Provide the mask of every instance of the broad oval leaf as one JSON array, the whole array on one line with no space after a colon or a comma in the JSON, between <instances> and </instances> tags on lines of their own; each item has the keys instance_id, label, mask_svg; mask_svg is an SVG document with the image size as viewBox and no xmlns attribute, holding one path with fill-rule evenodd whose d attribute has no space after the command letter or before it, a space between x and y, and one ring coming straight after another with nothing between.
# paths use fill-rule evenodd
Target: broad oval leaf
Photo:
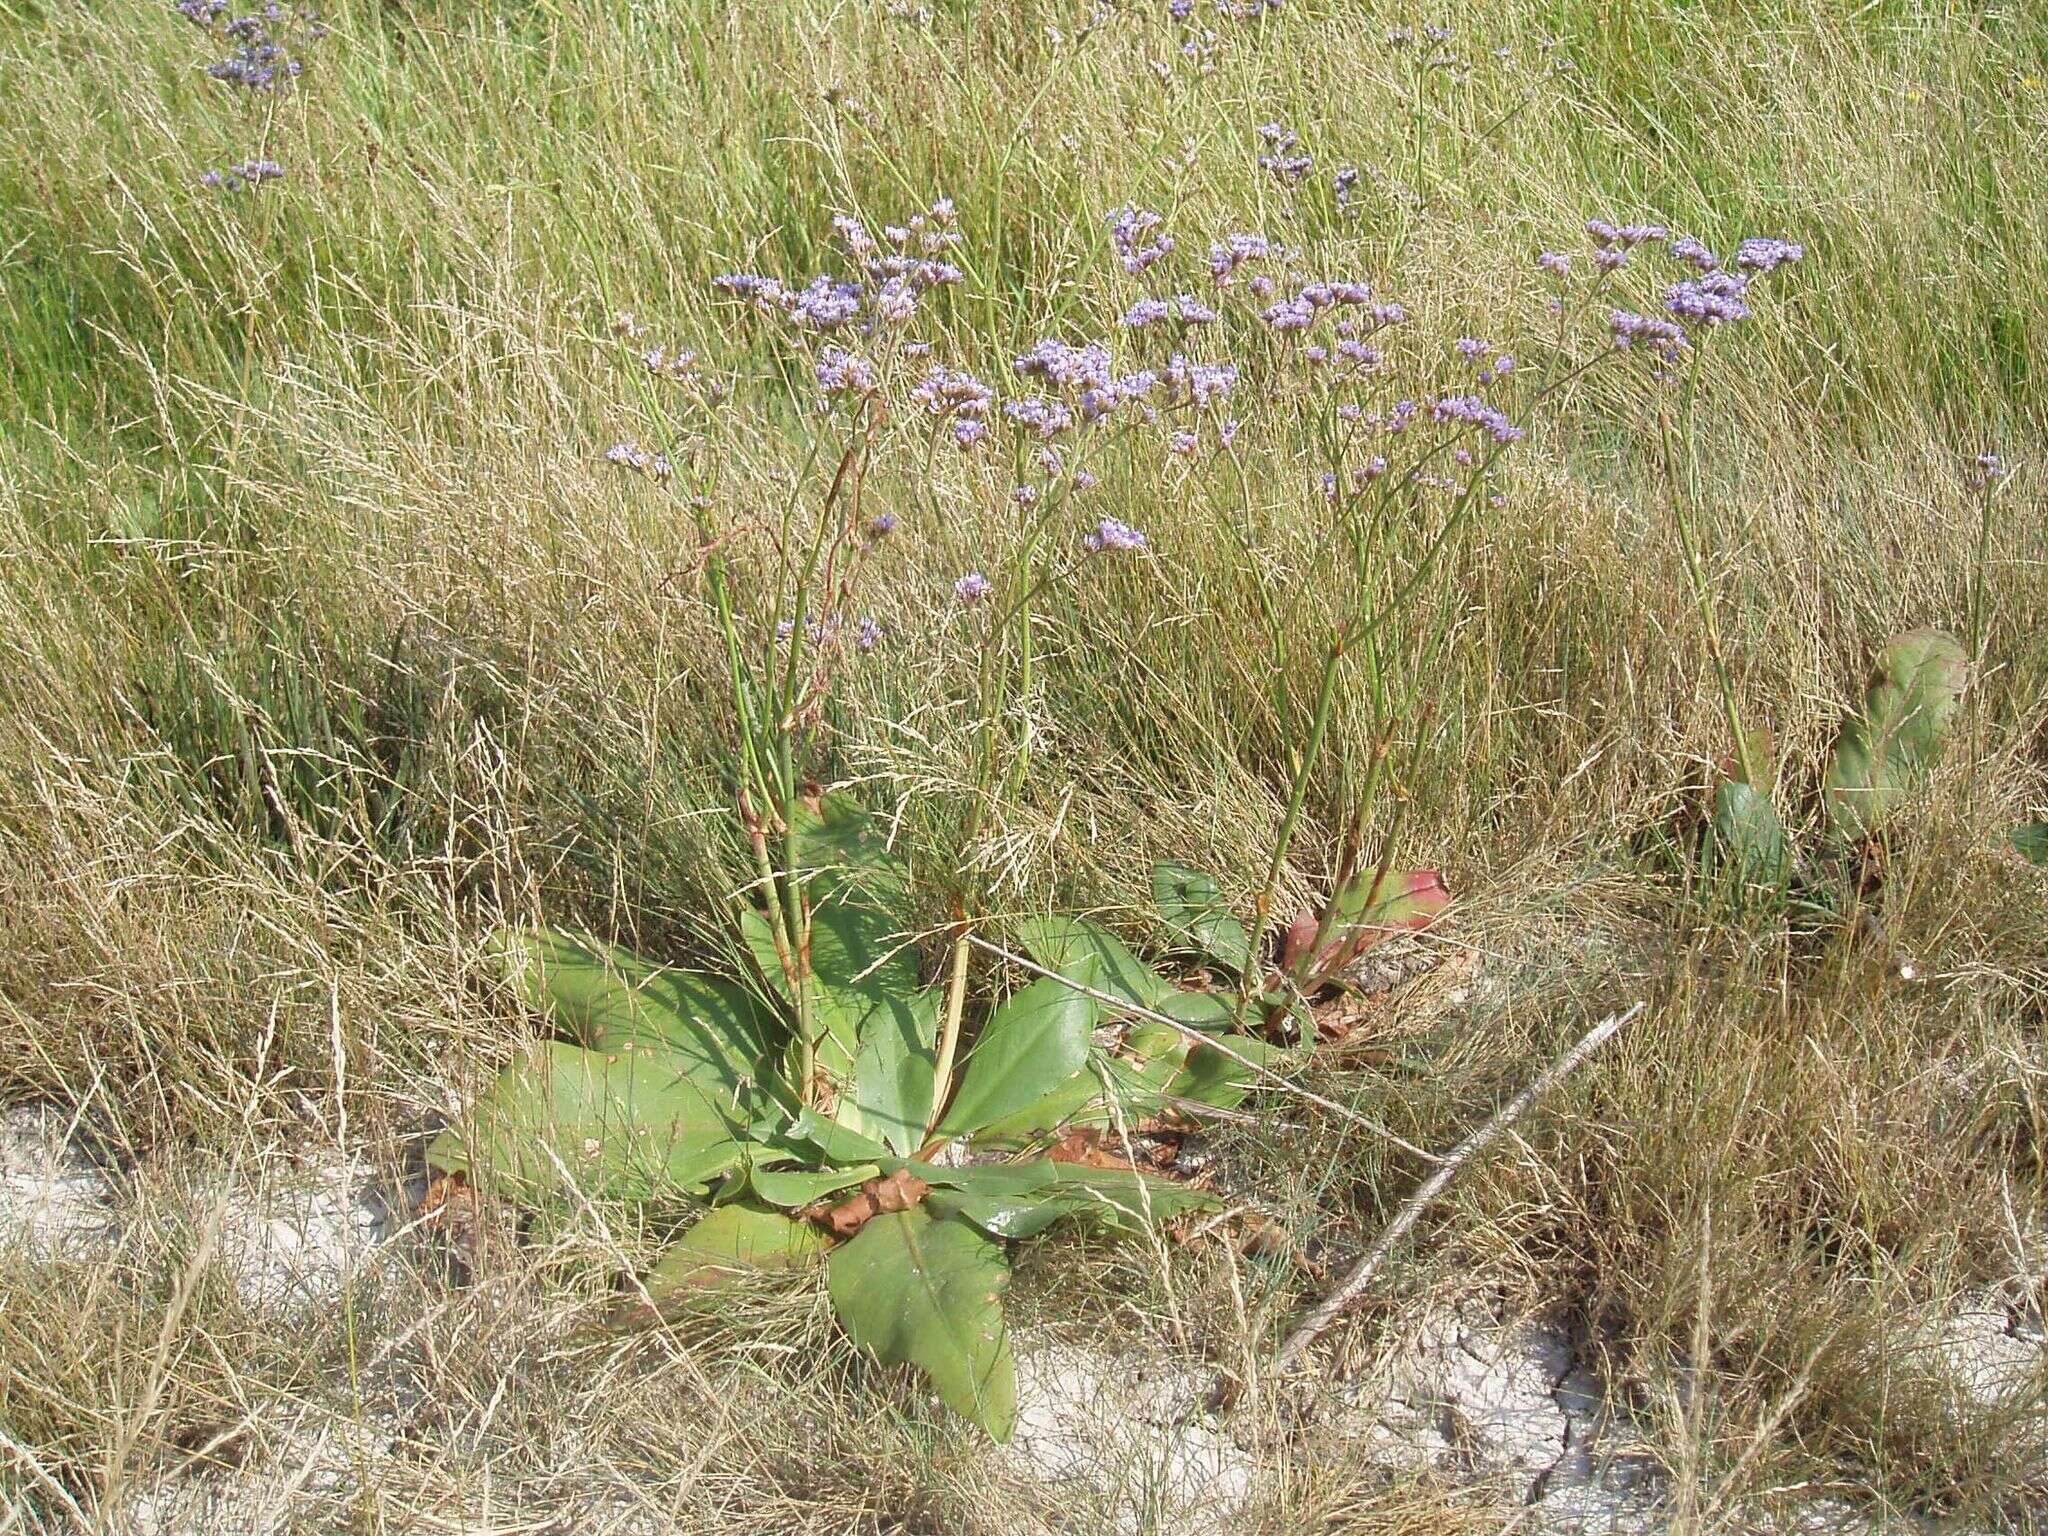
<instances>
[{"instance_id":1,"label":"broad oval leaf","mask_svg":"<svg viewBox=\"0 0 2048 1536\"><path fill-rule=\"evenodd\" d=\"M1152 882L1155 901L1167 926L1177 942L1233 974L1241 974L1250 964L1250 939L1242 923L1230 911L1215 877L1172 861L1162 861L1153 865Z\"/></svg>"},{"instance_id":2,"label":"broad oval leaf","mask_svg":"<svg viewBox=\"0 0 2048 1536\"><path fill-rule=\"evenodd\" d=\"M969 1055L956 1092L938 1128L941 1135L955 1136L972 1133L1028 1107L1074 1075L1085 1065L1100 1009L1095 1000L1057 978L1041 977L1014 994L988 1016Z\"/></svg>"},{"instance_id":3,"label":"broad oval leaf","mask_svg":"<svg viewBox=\"0 0 2048 1536\"><path fill-rule=\"evenodd\" d=\"M1826 803L1838 834L1852 840L1869 836L1921 782L1942 751L1968 674L1967 656L1959 640L1940 630L1918 629L1893 638L1882 651L1863 705L1844 725L1828 767L1825 782Z\"/></svg>"},{"instance_id":4,"label":"broad oval leaf","mask_svg":"<svg viewBox=\"0 0 2048 1536\"><path fill-rule=\"evenodd\" d=\"M1772 801L1745 782L1727 779L1716 788L1707 841L1707 872L1736 881L1742 886L1768 892L1783 892L1790 878L1792 866L1791 851Z\"/></svg>"},{"instance_id":5,"label":"broad oval leaf","mask_svg":"<svg viewBox=\"0 0 2048 1536\"><path fill-rule=\"evenodd\" d=\"M927 1372L943 1402L1001 1442L1009 1440L1017 1417L1015 1369L1001 1307L1010 1269L999 1243L963 1220L937 1218L921 1204L907 1211L878 1214L827 1258L828 1288L833 1306L852 1340L884 1363L910 1363Z\"/></svg>"},{"instance_id":6,"label":"broad oval leaf","mask_svg":"<svg viewBox=\"0 0 2048 1536\"><path fill-rule=\"evenodd\" d=\"M2031 863L2038 865L2048 865L2048 822L2037 821L2017 825L2010 831L2009 840L2013 848Z\"/></svg>"},{"instance_id":7,"label":"broad oval leaf","mask_svg":"<svg viewBox=\"0 0 2048 1536\"><path fill-rule=\"evenodd\" d=\"M630 1199L650 1199L698 1189L740 1163L748 1114L730 1079L676 1053L626 1042L615 1052L596 1052L561 1042L545 1042L525 1052L501 1073L457 1126L443 1132L429 1147L428 1160L435 1168L466 1171L478 1185L493 1184L531 1195L578 1191Z\"/></svg>"},{"instance_id":8,"label":"broad oval leaf","mask_svg":"<svg viewBox=\"0 0 2048 1536\"><path fill-rule=\"evenodd\" d=\"M931 987L903 997L882 997L862 1021L850 1082L842 1088L834 1118L857 1132L878 1139L898 1153L909 1154L921 1145L933 1105L937 1025L944 995L941 989Z\"/></svg>"},{"instance_id":9,"label":"broad oval leaf","mask_svg":"<svg viewBox=\"0 0 2048 1536\"><path fill-rule=\"evenodd\" d=\"M1012 1165L975 1165L954 1169L932 1169L916 1164L914 1171L935 1187L926 1202L936 1215L957 1215L997 1237L1016 1240L1036 1236L1060 1220L1080 1219L1118 1231L1138 1231L1191 1209L1212 1208L1219 1203L1213 1194L1135 1170L1101 1168L1042 1160Z\"/></svg>"},{"instance_id":10,"label":"broad oval leaf","mask_svg":"<svg viewBox=\"0 0 2048 1536\"><path fill-rule=\"evenodd\" d=\"M1055 915L1017 920L1011 925L1013 935L1034 962L1067 978L1137 1006L1155 1009L1180 989L1146 964L1113 933L1088 919Z\"/></svg>"},{"instance_id":11,"label":"broad oval leaf","mask_svg":"<svg viewBox=\"0 0 2048 1536\"><path fill-rule=\"evenodd\" d=\"M1221 1108L1232 1108L1242 1102L1260 1075L1244 1062L1267 1066L1275 1059L1287 1055L1287 1047L1266 1039L1242 1035L1220 1035L1217 1045L1199 1044L1192 1046L1178 1075L1169 1083L1167 1091L1171 1096ZM1226 1054L1219 1046L1228 1047L1236 1056Z\"/></svg>"},{"instance_id":12,"label":"broad oval leaf","mask_svg":"<svg viewBox=\"0 0 2048 1536\"><path fill-rule=\"evenodd\" d=\"M491 945L504 963L509 981L528 1006L556 1021L590 1049L613 1052L629 1042L668 1048L708 1063L716 1059L735 1078L758 1078L766 1052L764 1020L748 992L731 982L652 963L618 946L561 930L509 928L494 933Z\"/></svg>"},{"instance_id":13,"label":"broad oval leaf","mask_svg":"<svg viewBox=\"0 0 2048 1536\"><path fill-rule=\"evenodd\" d=\"M807 1267L823 1258L827 1245L824 1235L813 1226L778 1212L734 1203L713 1209L692 1225L678 1241L666 1249L642 1282L648 1299L658 1308L749 1274Z\"/></svg>"}]
</instances>

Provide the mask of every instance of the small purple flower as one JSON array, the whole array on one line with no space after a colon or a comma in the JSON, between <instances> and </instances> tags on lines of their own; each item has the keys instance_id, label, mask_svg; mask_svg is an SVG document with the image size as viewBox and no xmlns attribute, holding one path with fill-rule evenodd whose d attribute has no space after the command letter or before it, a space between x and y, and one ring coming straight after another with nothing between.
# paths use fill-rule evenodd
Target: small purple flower
<instances>
[{"instance_id":1,"label":"small purple flower","mask_svg":"<svg viewBox=\"0 0 2048 1536\"><path fill-rule=\"evenodd\" d=\"M1236 418L1230 418L1222 422L1218 430L1219 443L1226 448L1233 445L1241 427L1241 422Z\"/></svg>"},{"instance_id":2,"label":"small purple flower","mask_svg":"<svg viewBox=\"0 0 2048 1536\"><path fill-rule=\"evenodd\" d=\"M1163 214L1138 209L1135 204L1127 204L1106 216L1112 242L1126 271L1134 276L1142 272L1175 249L1171 236L1160 235L1150 240L1145 238L1163 222Z\"/></svg>"},{"instance_id":3,"label":"small purple flower","mask_svg":"<svg viewBox=\"0 0 2048 1536\"><path fill-rule=\"evenodd\" d=\"M1120 324L1127 329L1139 329L1168 319L1173 311L1166 300L1147 298L1138 301L1130 306L1121 317Z\"/></svg>"},{"instance_id":4,"label":"small purple flower","mask_svg":"<svg viewBox=\"0 0 2048 1536\"><path fill-rule=\"evenodd\" d=\"M871 395L879 388L879 380L873 365L864 358L834 347L826 347L816 366L816 376L819 387L828 396L843 394Z\"/></svg>"},{"instance_id":5,"label":"small purple flower","mask_svg":"<svg viewBox=\"0 0 2048 1536\"><path fill-rule=\"evenodd\" d=\"M979 571L971 571L957 580L954 585L954 594L957 601L964 605L973 605L985 599L993 590L993 584Z\"/></svg>"},{"instance_id":6,"label":"small purple flower","mask_svg":"<svg viewBox=\"0 0 2048 1536\"><path fill-rule=\"evenodd\" d=\"M1536 259L1538 267L1544 271L1560 277L1569 275L1571 268L1571 259L1569 255L1554 251L1543 251Z\"/></svg>"},{"instance_id":7,"label":"small purple flower","mask_svg":"<svg viewBox=\"0 0 2048 1536\"><path fill-rule=\"evenodd\" d=\"M1752 237L1743 240L1738 247L1735 258L1736 265L1746 271L1769 273L1784 265L1795 264L1802 261L1805 253L1802 245L1770 237Z\"/></svg>"},{"instance_id":8,"label":"small purple flower","mask_svg":"<svg viewBox=\"0 0 2048 1536\"><path fill-rule=\"evenodd\" d=\"M1711 250L1695 237L1688 235L1680 235L1671 240L1668 253L1676 260L1703 272L1708 272L1718 269L1719 259Z\"/></svg>"},{"instance_id":9,"label":"small purple flower","mask_svg":"<svg viewBox=\"0 0 2048 1536\"><path fill-rule=\"evenodd\" d=\"M2010 470L1998 453L1987 452L1975 456L1969 480L1972 489L1987 490L2008 476Z\"/></svg>"},{"instance_id":10,"label":"small purple flower","mask_svg":"<svg viewBox=\"0 0 2048 1536\"><path fill-rule=\"evenodd\" d=\"M1077 492L1084 492L1094 489L1099 483L1099 478L1091 471L1084 469L1077 469L1071 479L1072 488Z\"/></svg>"},{"instance_id":11,"label":"small purple flower","mask_svg":"<svg viewBox=\"0 0 2048 1536\"><path fill-rule=\"evenodd\" d=\"M862 652L872 651L883 637L883 630L878 621L870 616L864 616L857 623L855 634L855 644Z\"/></svg>"},{"instance_id":12,"label":"small purple flower","mask_svg":"<svg viewBox=\"0 0 2048 1536\"><path fill-rule=\"evenodd\" d=\"M1746 303L1747 279L1735 273L1715 271L1703 274L1699 279L1680 282L1669 289L1665 297L1665 308L1682 319L1711 327L1738 322L1750 318L1751 312Z\"/></svg>"},{"instance_id":13,"label":"small purple flower","mask_svg":"<svg viewBox=\"0 0 2048 1536\"><path fill-rule=\"evenodd\" d=\"M1199 438L1195 432L1182 430L1174 433L1169 444L1170 451L1176 455L1184 457L1192 457L1197 453L1199 446Z\"/></svg>"},{"instance_id":14,"label":"small purple flower","mask_svg":"<svg viewBox=\"0 0 2048 1536\"><path fill-rule=\"evenodd\" d=\"M971 448L981 441L987 434L988 430L987 424L979 418L963 417L954 421L951 431L957 447L963 450Z\"/></svg>"},{"instance_id":15,"label":"small purple flower","mask_svg":"<svg viewBox=\"0 0 2048 1536\"><path fill-rule=\"evenodd\" d=\"M1040 494L1037 487L1029 484L1018 484L1012 490L1009 497L1018 507L1027 509L1036 503Z\"/></svg>"},{"instance_id":16,"label":"small purple flower","mask_svg":"<svg viewBox=\"0 0 2048 1536\"><path fill-rule=\"evenodd\" d=\"M1135 551L1145 548L1146 538L1142 532L1115 518L1103 518L1095 529L1083 538L1084 545L1090 553Z\"/></svg>"},{"instance_id":17,"label":"small purple flower","mask_svg":"<svg viewBox=\"0 0 2048 1536\"><path fill-rule=\"evenodd\" d=\"M1507 444L1520 440L1525 434L1500 411L1476 395L1442 397L1430 408L1433 419L1440 422L1456 422L1474 426L1486 431L1496 443Z\"/></svg>"},{"instance_id":18,"label":"small purple flower","mask_svg":"<svg viewBox=\"0 0 2048 1536\"><path fill-rule=\"evenodd\" d=\"M1486 356L1491 350L1491 344L1482 339L1464 335L1456 341L1455 348L1461 358L1470 364Z\"/></svg>"}]
</instances>

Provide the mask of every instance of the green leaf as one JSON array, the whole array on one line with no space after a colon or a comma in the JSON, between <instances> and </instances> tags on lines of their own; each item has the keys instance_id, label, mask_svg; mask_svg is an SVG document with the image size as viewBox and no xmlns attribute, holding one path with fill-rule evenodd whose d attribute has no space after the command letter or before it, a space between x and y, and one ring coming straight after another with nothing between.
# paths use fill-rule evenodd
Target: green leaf
<instances>
[{"instance_id":1,"label":"green leaf","mask_svg":"<svg viewBox=\"0 0 2048 1536\"><path fill-rule=\"evenodd\" d=\"M1098 1123L1108 1117L1103 1104L1105 1091L1102 1079L1092 1064L1062 1082L1048 1093L1013 1113L987 1123L974 1134L977 1145L998 1143L1037 1136L1091 1118Z\"/></svg>"},{"instance_id":2,"label":"green leaf","mask_svg":"<svg viewBox=\"0 0 2048 1536\"><path fill-rule=\"evenodd\" d=\"M759 1078L767 1051L764 1022L750 994L734 983L651 963L617 946L565 931L506 928L493 934L492 947L505 964L508 979L526 1005L557 1022L591 1050L614 1051L631 1042L672 1049L694 1060L718 1061L733 1079Z\"/></svg>"},{"instance_id":3,"label":"green leaf","mask_svg":"<svg viewBox=\"0 0 2048 1536\"><path fill-rule=\"evenodd\" d=\"M880 1172L879 1164L871 1162L826 1169L764 1167L757 1154L749 1157L740 1186L768 1205L784 1209L799 1209L838 1191L856 1186Z\"/></svg>"},{"instance_id":4,"label":"green leaf","mask_svg":"<svg viewBox=\"0 0 2048 1536\"><path fill-rule=\"evenodd\" d=\"M746 1114L729 1079L676 1052L625 1042L616 1053L592 1051L561 1042L545 1042L525 1052L504 1070L459 1125L441 1134L428 1149L428 1162L441 1169L467 1171L475 1182L537 1193L559 1193L566 1183L586 1193L642 1200L700 1188L740 1163Z\"/></svg>"},{"instance_id":5,"label":"green leaf","mask_svg":"<svg viewBox=\"0 0 2048 1536\"><path fill-rule=\"evenodd\" d=\"M1229 911L1216 878L1178 863L1163 860L1152 867L1152 883L1155 901L1169 930L1174 934L1176 941L1234 974L1241 974L1250 964L1250 939L1242 923Z\"/></svg>"},{"instance_id":6,"label":"green leaf","mask_svg":"<svg viewBox=\"0 0 2048 1536\"><path fill-rule=\"evenodd\" d=\"M1883 650L1862 708L1845 723L1824 779L1827 805L1837 833L1850 841L1871 835L1921 783L1943 748L1967 675L1967 656L1959 641L1939 630L1920 629L1895 637Z\"/></svg>"},{"instance_id":7,"label":"green leaf","mask_svg":"<svg viewBox=\"0 0 2048 1536\"><path fill-rule=\"evenodd\" d=\"M878 1214L828 1257L828 1289L834 1307L852 1340L885 1363L914 1363L930 1376L943 1402L1002 1442L1010 1439L1016 1416L1016 1375L1000 1304L1010 1271L999 1243L961 1220L936 1219L922 1204L904 1212Z\"/></svg>"},{"instance_id":8,"label":"green leaf","mask_svg":"<svg viewBox=\"0 0 2048 1536\"><path fill-rule=\"evenodd\" d=\"M2009 839L2014 849L2035 865L2048 865L2048 822L2037 821L2017 825L2010 832Z\"/></svg>"},{"instance_id":9,"label":"green leaf","mask_svg":"<svg viewBox=\"0 0 2048 1536\"><path fill-rule=\"evenodd\" d=\"M880 1140L895 1151L908 1154L920 1146L932 1110L938 1018L943 999L942 990L932 987L903 998L885 996L863 1020L850 1084L843 1088L834 1116L851 1129Z\"/></svg>"},{"instance_id":10,"label":"green leaf","mask_svg":"<svg viewBox=\"0 0 2048 1536\"><path fill-rule=\"evenodd\" d=\"M1224 1032L1232 1027L1237 1018L1237 998L1233 993L1182 991L1163 1002L1155 1011L1190 1027L1212 1033Z\"/></svg>"},{"instance_id":11,"label":"green leaf","mask_svg":"<svg viewBox=\"0 0 2048 1536\"><path fill-rule=\"evenodd\" d=\"M941 1169L912 1164L913 1171L935 1187L925 1202L936 1215L959 1216L997 1237L1016 1240L1036 1236L1060 1220L1081 1219L1121 1232L1135 1232L1190 1209L1211 1208L1219 1203L1211 1193L1133 1170L1101 1168L1039 1160L1025 1163Z\"/></svg>"},{"instance_id":12,"label":"green leaf","mask_svg":"<svg viewBox=\"0 0 2048 1536\"><path fill-rule=\"evenodd\" d=\"M1214 1045L1200 1044L1190 1048L1181 1071L1168 1085L1167 1091L1172 1096L1222 1108L1232 1108L1242 1102L1259 1075ZM1265 1067L1287 1054L1286 1047L1265 1039L1242 1035L1225 1035L1218 1042L1250 1061Z\"/></svg>"},{"instance_id":13,"label":"green leaf","mask_svg":"<svg viewBox=\"0 0 2048 1536\"><path fill-rule=\"evenodd\" d=\"M1112 932L1086 919L1058 915L1016 920L1011 931L1028 956L1039 965L1136 1006L1154 1008L1179 991L1172 982L1147 966Z\"/></svg>"},{"instance_id":14,"label":"green leaf","mask_svg":"<svg viewBox=\"0 0 2048 1536\"><path fill-rule=\"evenodd\" d=\"M864 893L830 886L816 898L812 909L809 968L802 982L812 1039L817 1042L820 1067L841 1087L851 1081L866 1019L877 1010L906 1002L919 991L919 956L906 912L874 904ZM797 1000L784 973L766 914L748 909L741 917L742 935L763 976L794 1012Z\"/></svg>"},{"instance_id":15,"label":"green leaf","mask_svg":"<svg viewBox=\"0 0 2048 1536\"><path fill-rule=\"evenodd\" d=\"M1053 1090L1085 1065L1099 1012L1097 1001L1058 979L1043 976L1014 994L988 1016L968 1057L957 1091L938 1129L945 1136L965 1135L1018 1112Z\"/></svg>"},{"instance_id":16,"label":"green leaf","mask_svg":"<svg viewBox=\"0 0 2048 1536\"><path fill-rule=\"evenodd\" d=\"M816 1228L777 1212L741 1205L725 1205L708 1212L664 1252L643 1281L649 1300L658 1308L751 1273L796 1269L816 1264L826 1253L826 1239Z\"/></svg>"},{"instance_id":17,"label":"green leaf","mask_svg":"<svg viewBox=\"0 0 2048 1536\"><path fill-rule=\"evenodd\" d=\"M860 886L887 905L897 904L908 883L908 870L889 847L883 825L846 792L834 792L822 796L816 811L799 802L791 819L800 875L825 875L830 881Z\"/></svg>"},{"instance_id":18,"label":"green leaf","mask_svg":"<svg viewBox=\"0 0 2048 1536\"><path fill-rule=\"evenodd\" d=\"M1771 801L1744 781L1726 780L1716 787L1706 846L1707 872L1732 879L1744 887L1781 892L1787 887L1792 870L1791 852L1781 822Z\"/></svg>"}]
</instances>

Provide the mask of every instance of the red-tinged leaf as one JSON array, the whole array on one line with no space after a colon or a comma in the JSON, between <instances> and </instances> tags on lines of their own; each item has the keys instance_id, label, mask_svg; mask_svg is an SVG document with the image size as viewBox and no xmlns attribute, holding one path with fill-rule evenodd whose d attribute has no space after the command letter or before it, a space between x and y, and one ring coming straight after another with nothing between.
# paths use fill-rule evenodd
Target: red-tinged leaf
<instances>
[{"instance_id":1,"label":"red-tinged leaf","mask_svg":"<svg viewBox=\"0 0 2048 1536\"><path fill-rule=\"evenodd\" d=\"M1339 890L1331 903L1330 941L1298 975L1313 983L1327 980L1366 951L1399 931L1418 931L1429 927L1449 905L1452 898L1439 871L1432 869L1388 871L1375 880L1362 876Z\"/></svg>"},{"instance_id":2,"label":"red-tinged leaf","mask_svg":"<svg viewBox=\"0 0 2048 1536\"><path fill-rule=\"evenodd\" d=\"M1308 908L1301 908L1287 928L1283 945L1282 964L1284 970L1291 972L1309 955L1320 930L1320 923L1316 914Z\"/></svg>"}]
</instances>

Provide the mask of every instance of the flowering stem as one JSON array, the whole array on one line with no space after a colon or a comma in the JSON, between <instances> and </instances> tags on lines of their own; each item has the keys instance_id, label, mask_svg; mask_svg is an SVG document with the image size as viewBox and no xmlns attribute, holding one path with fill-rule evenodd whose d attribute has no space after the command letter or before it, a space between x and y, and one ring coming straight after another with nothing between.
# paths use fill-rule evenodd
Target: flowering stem
<instances>
[{"instance_id":1,"label":"flowering stem","mask_svg":"<svg viewBox=\"0 0 2048 1536\"><path fill-rule=\"evenodd\" d=\"M1286 856L1301 815L1312 770L1329 729L1339 669L1349 641L1341 624L1333 635L1326 654L1310 734L1297 761L1288 802L1269 863L1265 883L1256 900L1248 950L1251 960L1242 974L1236 1023L1241 1028L1262 969L1257 958L1270 923L1272 906L1285 865Z\"/></svg>"},{"instance_id":2,"label":"flowering stem","mask_svg":"<svg viewBox=\"0 0 2048 1536\"><path fill-rule=\"evenodd\" d=\"M1711 595L1707 585L1690 516L1697 493L1697 455L1691 432L1692 406L1698 378L1698 358L1696 353L1682 404L1685 478L1681 485L1677 473L1677 461L1669 412L1660 410L1659 416L1674 517L1688 578L1700 613L1705 637L1742 782L1760 789L1748 737L1742 726Z\"/></svg>"}]
</instances>

